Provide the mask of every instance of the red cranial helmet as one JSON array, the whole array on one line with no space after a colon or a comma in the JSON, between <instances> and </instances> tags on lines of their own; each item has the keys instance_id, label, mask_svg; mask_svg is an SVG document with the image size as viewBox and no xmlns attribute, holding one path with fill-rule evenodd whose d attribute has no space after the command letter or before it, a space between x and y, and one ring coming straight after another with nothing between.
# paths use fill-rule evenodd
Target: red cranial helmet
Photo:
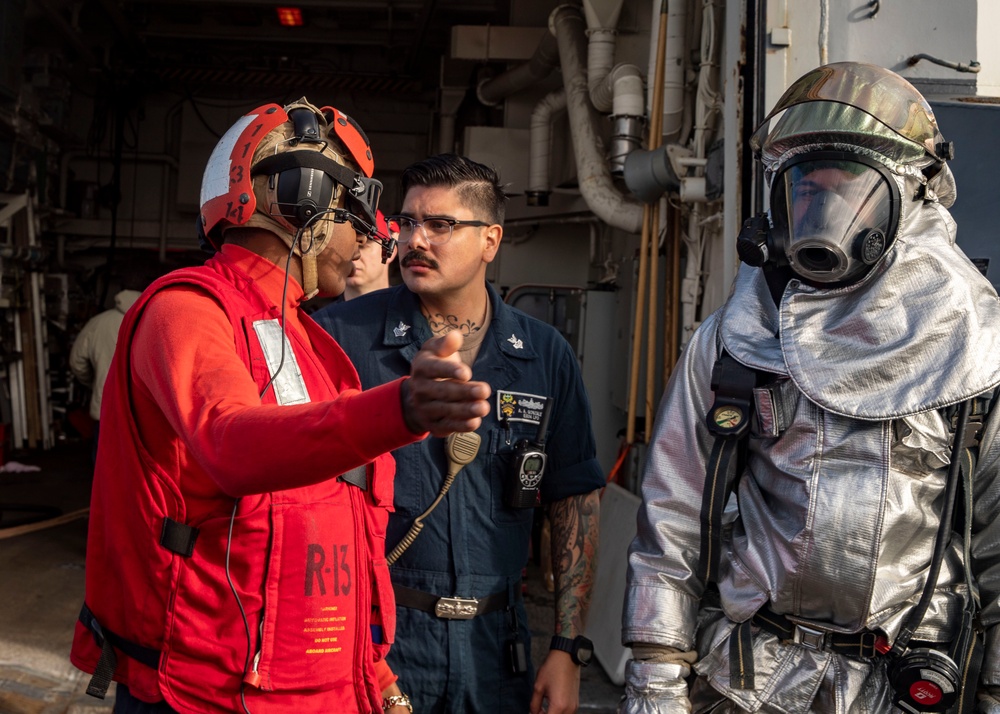
<instances>
[{"instance_id":1,"label":"red cranial helmet","mask_svg":"<svg viewBox=\"0 0 1000 714\"><path fill-rule=\"evenodd\" d=\"M266 228L283 239L292 250L303 257L304 287L307 295L315 291L315 257L321 253L329 238L328 220L374 225L382 184L370 176L374 167L369 142L355 122L334 107L317 108L303 98L286 106L266 105L249 112L230 128L215 147L204 172L201 189L199 227L208 243L218 250L225 230L242 226Z\"/></svg>"}]
</instances>

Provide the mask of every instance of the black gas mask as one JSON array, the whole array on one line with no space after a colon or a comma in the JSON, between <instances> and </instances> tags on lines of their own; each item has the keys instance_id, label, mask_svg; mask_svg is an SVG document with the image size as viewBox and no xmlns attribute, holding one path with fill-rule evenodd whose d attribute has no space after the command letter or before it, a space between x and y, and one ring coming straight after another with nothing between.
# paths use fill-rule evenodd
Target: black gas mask
<instances>
[{"instance_id":1,"label":"black gas mask","mask_svg":"<svg viewBox=\"0 0 1000 714\"><path fill-rule=\"evenodd\" d=\"M787 267L800 278L815 284L849 284L861 279L886 252L894 241L899 222L900 206L899 189L890 172L882 165L861 155L847 152L813 152L793 158L780 168L771 185L770 218L761 215L747 220L739 236L737 246L740 259L751 265L761 267Z\"/></svg>"}]
</instances>

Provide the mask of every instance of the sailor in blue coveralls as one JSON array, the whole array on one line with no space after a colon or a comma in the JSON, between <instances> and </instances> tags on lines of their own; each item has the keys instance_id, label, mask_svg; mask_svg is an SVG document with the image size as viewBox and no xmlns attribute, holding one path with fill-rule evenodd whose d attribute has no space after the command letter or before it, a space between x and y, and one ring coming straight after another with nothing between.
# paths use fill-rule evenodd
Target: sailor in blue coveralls
<instances>
[{"instance_id":1,"label":"sailor in blue coveralls","mask_svg":"<svg viewBox=\"0 0 1000 714\"><path fill-rule=\"evenodd\" d=\"M399 232L401 271L406 284L326 307L314 316L348 352L366 389L404 375L423 341L456 328L466 336L461 358L473 367L474 378L491 384L493 409L483 420L479 453L460 473L411 546L400 555L390 571L397 598L397 634L388 660L418 712L540 712L544 703L551 714L576 711L579 694L579 666L588 662L592 646L582 635L596 560L599 490L606 481L595 456L589 404L575 355L565 339L552 327L504 304L484 276L499 245L505 198L494 170L461 157L446 154L417 163L403 173L403 209L389 221ZM535 676L530 657L530 636L519 582L530 551L533 508L505 506L504 486L511 479L516 447L521 440L535 441L543 409L552 400L544 447L547 459L539 487L541 503L550 505L556 592L556 616L552 648ZM387 549L392 551L437 496L449 468L443 439L431 438L396 451L395 509L388 528ZM454 598L477 598L471 619L456 619Z\"/></svg>"}]
</instances>

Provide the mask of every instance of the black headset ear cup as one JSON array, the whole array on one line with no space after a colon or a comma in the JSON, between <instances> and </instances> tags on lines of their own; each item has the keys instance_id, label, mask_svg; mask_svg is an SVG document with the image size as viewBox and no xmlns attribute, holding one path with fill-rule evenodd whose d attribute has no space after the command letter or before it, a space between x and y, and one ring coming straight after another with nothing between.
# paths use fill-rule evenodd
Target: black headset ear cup
<instances>
[{"instance_id":1,"label":"black headset ear cup","mask_svg":"<svg viewBox=\"0 0 1000 714\"><path fill-rule=\"evenodd\" d=\"M320 169L296 167L272 175L271 180L275 182L275 196L280 214L291 224L300 229L307 221L318 213L331 207L337 183L328 175Z\"/></svg>"}]
</instances>

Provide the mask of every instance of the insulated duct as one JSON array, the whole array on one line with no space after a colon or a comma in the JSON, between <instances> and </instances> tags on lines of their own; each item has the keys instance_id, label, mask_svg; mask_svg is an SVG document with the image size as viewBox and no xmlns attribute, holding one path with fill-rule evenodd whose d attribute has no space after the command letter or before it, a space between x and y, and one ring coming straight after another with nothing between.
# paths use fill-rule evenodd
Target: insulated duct
<instances>
[{"instance_id":1,"label":"insulated duct","mask_svg":"<svg viewBox=\"0 0 1000 714\"><path fill-rule=\"evenodd\" d=\"M623 175L626 157L643 145L645 119L643 83L641 72L635 65L623 64L614 67L603 86L612 87L612 117L613 124L609 157L611 173L617 176Z\"/></svg>"},{"instance_id":2,"label":"insulated duct","mask_svg":"<svg viewBox=\"0 0 1000 714\"><path fill-rule=\"evenodd\" d=\"M529 60L494 78L485 80L477 86L477 97L480 102L488 106L495 106L507 97L544 79L559 65L559 54L555 37L550 33L544 33L533 55Z\"/></svg>"},{"instance_id":3,"label":"insulated duct","mask_svg":"<svg viewBox=\"0 0 1000 714\"><path fill-rule=\"evenodd\" d=\"M578 7L562 4L549 15L549 27L557 42L565 90L579 186L581 193L589 208L602 220L612 226L631 233L638 233L642 225L643 205L624 196L613 183L610 170L605 159L603 142L596 129L597 116L591 102L584 61L586 37L584 20Z\"/></svg>"},{"instance_id":4,"label":"insulated duct","mask_svg":"<svg viewBox=\"0 0 1000 714\"><path fill-rule=\"evenodd\" d=\"M613 66L616 46L616 28L623 0L584 0L588 42L587 73L590 98L595 109L602 113L611 113L613 125L609 157L611 174L618 176L623 175L625 159L631 152L641 147L644 139L645 101L642 74L638 67L629 63Z\"/></svg>"},{"instance_id":5,"label":"insulated duct","mask_svg":"<svg viewBox=\"0 0 1000 714\"><path fill-rule=\"evenodd\" d=\"M527 188L525 193L527 206L547 206L550 189L549 171L551 146L551 124L554 118L565 111L567 103L565 89L560 89L549 94L536 105L531 118L530 137L529 172Z\"/></svg>"}]
</instances>

